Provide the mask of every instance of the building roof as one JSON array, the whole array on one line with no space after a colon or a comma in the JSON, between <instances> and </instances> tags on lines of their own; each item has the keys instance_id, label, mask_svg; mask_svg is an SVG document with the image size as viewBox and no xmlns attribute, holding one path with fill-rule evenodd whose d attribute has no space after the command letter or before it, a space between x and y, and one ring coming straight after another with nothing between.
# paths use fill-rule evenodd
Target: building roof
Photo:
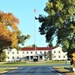
<instances>
[{"instance_id":1,"label":"building roof","mask_svg":"<svg viewBox=\"0 0 75 75\"><path fill-rule=\"evenodd\" d=\"M31 51L36 50L51 50L55 48L56 47L35 47L37 48L33 47L25 47L20 49L23 51L28 51L33 50Z\"/></svg>"}]
</instances>

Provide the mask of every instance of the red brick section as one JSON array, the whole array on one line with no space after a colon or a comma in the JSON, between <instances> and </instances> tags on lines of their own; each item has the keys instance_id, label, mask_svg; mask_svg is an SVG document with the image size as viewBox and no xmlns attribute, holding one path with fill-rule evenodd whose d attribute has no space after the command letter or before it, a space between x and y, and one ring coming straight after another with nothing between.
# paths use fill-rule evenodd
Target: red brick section
<instances>
[{"instance_id":1,"label":"red brick section","mask_svg":"<svg viewBox=\"0 0 75 75\"><path fill-rule=\"evenodd\" d=\"M25 47L20 49L23 51L30 51L30 50L34 51L35 49L38 50L51 50L57 47L35 47L37 48L33 47Z\"/></svg>"}]
</instances>

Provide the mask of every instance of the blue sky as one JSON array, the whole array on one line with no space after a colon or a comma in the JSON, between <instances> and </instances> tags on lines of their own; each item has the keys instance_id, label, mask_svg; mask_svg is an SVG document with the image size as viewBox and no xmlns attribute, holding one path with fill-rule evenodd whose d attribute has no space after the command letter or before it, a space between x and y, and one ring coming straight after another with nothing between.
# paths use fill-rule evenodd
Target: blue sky
<instances>
[{"instance_id":1,"label":"blue sky","mask_svg":"<svg viewBox=\"0 0 75 75\"><path fill-rule=\"evenodd\" d=\"M20 22L19 24L19 28L22 32L24 35L28 35L29 34L31 36L30 39L25 42L25 46L32 45L33 45L35 42L37 46L40 47L45 47L49 44L47 42L46 44L45 36L41 35L40 35L39 31L38 27L39 28L41 24L37 21L34 19L34 16L38 17L40 13L41 14L45 15L46 14L43 9L44 9L45 5L46 7L46 2L49 0L0 0L0 11L2 11L6 13L10 12L14 14L14 16L18 18ZM34 13L34 7L36 9L36 13ZM36 37L34 36L35 34L36 32ZM34 27L35 25L35 29Z\"/></svg>"}]
</instances>

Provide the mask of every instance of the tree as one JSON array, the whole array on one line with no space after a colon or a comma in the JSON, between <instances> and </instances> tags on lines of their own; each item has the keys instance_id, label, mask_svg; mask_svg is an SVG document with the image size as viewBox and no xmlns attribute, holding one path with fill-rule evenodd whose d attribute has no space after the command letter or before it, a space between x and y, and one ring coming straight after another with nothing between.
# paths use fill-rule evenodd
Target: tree
<instances>
[{"instance_id":1,"label":"tree","mask_svg":"<svg viewBox=\"0 0 75 75\"><path fill-rule=\"evenodd\" d=\"M37 45L35 44L33 44L32 47L37 47Z\"/></svg>"},{"instance_id":2,"label":"tree","mask_svg":"<svg viewBox=\"0 0 75 75\"><path fill-rule=\"evenodd\" d=\"M7 52L3 51L2 52L0 55L0 62L2 62L6 61L6 56L7 58L6 53Z\"/></svg>"},{"instance_id":3,"label":"tree","mask_svg":"<svg viewBox=\"0 0 75 75\"><path fill-rule=\"evenodd\" d=\"M44 57L46 61L47 54L48 53L44 52Z\"/></svg>"},{"instance_id":4,"label":"tree","mask_svg":"<svg viewBox=\"0 0 75 75\"><path fill-rule=\"evenodd\" d=\"M75 52L73 53L72 54L73 58L72 56L71 66L72 64L75 68Z\"/></svg>"},{"instance_id":5,"label":"tree","mask_svg":"<svg viewBox=\"0 0 75 75\"><path fill-rule=\"evenodd\" d=\"M29 35L25 36L26 35L22 35L22 32L21 34L19 28L18 30L19 19L16 18L12 13L8 13L0 12L0 53L2 53L3 49L5 49L9 47L10 48L15 48L19 49L20 48L19 44L20 44L24 45L24 41L27 39L29 38L27 37L31 37Z\"/></svg>"},{"instance_id":6,"label":"tree","mask_svg":"<svg viewBox=\"0 0 75 75\"><path fill-rule=\"evenodd\" d=\"M39 26L39 31L41 35L45 35L46 39L46 42L52 43L52 42L56 36L57 38L57 40L56 45L58 46L62 46L63 50L69 52L67 53L68 57L72 58L72 53L75 52L75 0L48 0L47 4L46 2L46 8L45 6L44 11L48 14L44 16L43 15L39 15L39 17L34 19L36 19L37 21L38 19L41 24L40 28Z\"/></svg>"},{"instance_id":7,"label":"tree","mask_svg":"<svg viewBox=\"0 0 75 75\"><path fill-rule=\"evenodd\" d=\"M24 36L26 35L22 35L22 33L19 29L18 34L18 44L20 44L24 45L25 41L30 38L30 35ZM19 47L18 45L17 49L21 48Z\"/></svg>"}]
</instances>

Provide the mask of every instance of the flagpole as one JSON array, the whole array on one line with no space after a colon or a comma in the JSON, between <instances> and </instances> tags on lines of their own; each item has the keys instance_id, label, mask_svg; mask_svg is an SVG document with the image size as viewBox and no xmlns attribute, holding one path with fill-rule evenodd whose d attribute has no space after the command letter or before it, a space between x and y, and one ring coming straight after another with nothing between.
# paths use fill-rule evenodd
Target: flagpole
<instances>
[{"instance_id":1,"label":"flagpole","mask_svg":"<svg viewBox=\"0 0 75 75\"><path fill-rule=\"evenodd\" d=\"M35 19L36 9L34 7L34 38L35 50L35 55L36 53L36 30Z\"/></svg>"}]
</instances>

